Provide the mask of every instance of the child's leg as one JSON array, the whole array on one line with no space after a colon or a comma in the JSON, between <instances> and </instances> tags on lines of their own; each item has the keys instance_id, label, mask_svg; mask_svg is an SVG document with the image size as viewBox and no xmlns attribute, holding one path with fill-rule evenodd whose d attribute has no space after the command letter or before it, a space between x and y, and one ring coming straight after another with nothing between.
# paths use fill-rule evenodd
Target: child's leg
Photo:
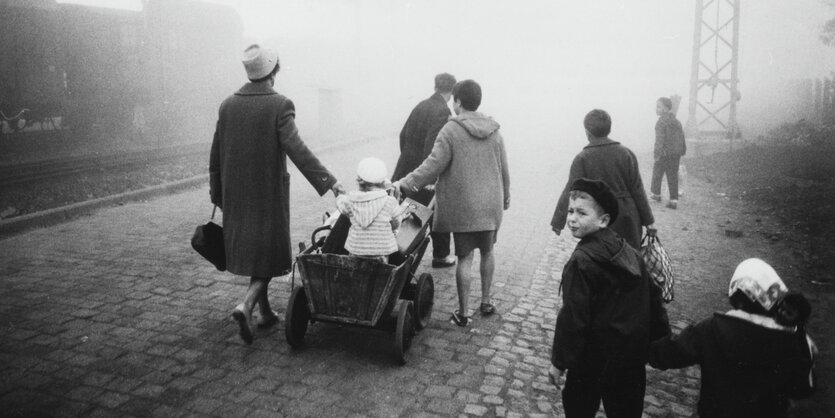
<instances>
[{"instance_id":1,"label":"child's leg","mask_svg":"<svg viewBox=\"0 0 835 418\"><path fill-rule=\"evenodd\" d=\"M670 196L670 200L678 200L679 171L680 157L669 157L669 161L666 168L666 172Z\"/></svg>"},{"instance_id":2,"label":"child's leg","mask_svg":"<svg viewBox=\"0 0 835 418\"><path fill-rule=\"evenodd\" d=\"M567 371L565 387L562 391L562 399L566 417L571 418L594 418L600 406L601 394L600 389L601 378L600 374L580 369L570 369Z\"/></svg>"},{"instance_id":3,"label":"child's leg","mask_svg":"<svg viewBox=\"0 0 835 418\"><path fill-rule=\"evenodd\" d=\"M615 367L607 369L603 377L602 400L607 417L614 418L641 418L643 413L646 382L646 372L644 364L636 364L627 366Z\"/></svg>"},{"instance_id":4,"label":"child's leg","mask_svg":"<svg viewBox=\"0 0 835 418\"><path fill-rule=\"evenodd\" d=\"M660 159L657 159L654 161L651 179L651 185L650 190L652 196L660 196L661 192L661 184L664 174L664 158Z\"/></svg>"}]
</instances>

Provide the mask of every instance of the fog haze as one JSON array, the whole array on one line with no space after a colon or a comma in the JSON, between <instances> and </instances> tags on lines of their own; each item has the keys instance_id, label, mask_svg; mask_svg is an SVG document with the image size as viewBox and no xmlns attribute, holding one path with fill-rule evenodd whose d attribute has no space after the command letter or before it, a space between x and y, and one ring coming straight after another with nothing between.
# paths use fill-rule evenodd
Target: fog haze
<instances>
[{"instance_id":1,"label":"fog haze","mask_svg":"<svg viewBox=\"0 0 835 418\"><path fill-rule=\"evenodd\" d=\"M652 147L655 98L677 94L683 97L678 118L686 121L695 13L695 1L649 0L645 1L597 0L579 2L534 0L521 2L492 1L312 0L271 1L263 0L211 0L234 7L244 23L244 44L258 42L278 48L283 68L277 81L278 89L297 101L299 126L311 137L339 136L338 140L380 135L395 136L414 104L431 94L433 75L446 70L460 79L473 78L482 85L484 96L481 110L499 120L508 138L516 136L531 146L567 145L573 152L586 141L580 120L590 108L603 108L611 113L614 123L612 136L639 151ZM820 27L835 13L835 8L821 0L742 0L741 5L739 76L742 99L738 104L738 117L743 135L759 135L777 123L797 117L787 86L795 79L827 76L835 66L835 51L819 42ZM136 7L137 1L106 2L110 6Z\"/></svg>"}]
</instances>

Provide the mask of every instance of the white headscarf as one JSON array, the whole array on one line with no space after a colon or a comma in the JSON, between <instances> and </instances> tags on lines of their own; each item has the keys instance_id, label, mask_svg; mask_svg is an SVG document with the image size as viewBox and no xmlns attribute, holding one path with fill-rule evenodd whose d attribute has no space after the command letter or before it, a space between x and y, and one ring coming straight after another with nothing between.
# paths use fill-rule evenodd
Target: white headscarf
<instances>
[{"instance_id":1,"label":"white headscarf","mask_svg":"<svg viewBox=\"0 0 835 418\"><path fill-rule=\"evenodd\" d=\"M788 289L776 272L770 265L759 259L755 258L750 258L740 263L737 267L730 281L728 295L730 297L738 290L742 291L752 302L756 302L768 312L788 293Z\"/></svg>"}]
</instances>

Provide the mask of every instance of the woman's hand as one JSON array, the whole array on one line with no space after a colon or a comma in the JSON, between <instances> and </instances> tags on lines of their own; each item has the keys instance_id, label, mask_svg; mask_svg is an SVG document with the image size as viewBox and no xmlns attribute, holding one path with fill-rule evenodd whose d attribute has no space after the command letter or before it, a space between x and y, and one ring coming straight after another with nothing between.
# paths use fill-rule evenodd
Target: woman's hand
<instances>
[{"instance_id":1,"label":"woman's hand","mask_svg":"<svg viewBox=\"0 0 835 418\"><path fill-rule=\"evenodd\" d=\"M554 385L557 389L561 389L561 377L563 372L554 366L552 364L549 370L549 379L550 383Z\"/></svg>"}]
</instances>

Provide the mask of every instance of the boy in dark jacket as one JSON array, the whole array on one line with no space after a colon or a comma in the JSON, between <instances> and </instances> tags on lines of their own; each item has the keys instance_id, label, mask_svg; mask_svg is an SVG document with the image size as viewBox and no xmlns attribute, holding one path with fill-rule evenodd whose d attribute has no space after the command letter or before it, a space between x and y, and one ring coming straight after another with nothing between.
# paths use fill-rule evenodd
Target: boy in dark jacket
<instances>
[{"instance_id":1,"label":"boy in dark jacket","mask_svg":"<svg viewBox=\"0 0 835 418\"><path fill-rule=\"evenodd\" d=\"M661 300L660 289L652 283L644 267L639 253L607 226L618 217L618 201L605 182L581 178L572 183L569 195L567 224L573 235L581 240L564 268L561 285L563 304L557 318L551 360L552 366L549 373L552 383L559 387L561 373L568 370L562 394L566 417L594 417L602 401L608 417L641 417L646 383L645 366L649 344L652 337L660 338L669 334L669 323Z\"/></svg>"},{"instance_id":2,"label":"boy in dark jacket","mask_svg":"<svg viewBox=\"0 0 835 418\"><path fill-rule=\"evenodd\" d=\"M771 266L761 260L752 258L744 261L737 268L729 285L729 300L734 309L723 314L719 313L685 329L678 335L664 338L651 344L649 363L659 369L678 368L699 364L701 368L701 385L698 413L701 418L727 417L750 418L788 417L788 399L808 396L815 390L812 369L816 348L803 329L812 308L801 294L790 292Z\"/></svg>"},{"instance_id":3,"label":"boy in dark jacket","mask_svg":"<svg viewBox=\"0 0 835 418\"><path fill-rule=\"evenodd\" d=\"M651 199L655 201L661 201L661 187L662 179L666 174L670 196L667 207L676 210L679 196L679 173L681 157L686 154L686 144L685 137L681 123L677 120L673 111L672 100L663 96L656 101L656 113L659 117L655 127L656 136L654 148L654 162L651 183Z\"/></svg>"}]
</instances>

